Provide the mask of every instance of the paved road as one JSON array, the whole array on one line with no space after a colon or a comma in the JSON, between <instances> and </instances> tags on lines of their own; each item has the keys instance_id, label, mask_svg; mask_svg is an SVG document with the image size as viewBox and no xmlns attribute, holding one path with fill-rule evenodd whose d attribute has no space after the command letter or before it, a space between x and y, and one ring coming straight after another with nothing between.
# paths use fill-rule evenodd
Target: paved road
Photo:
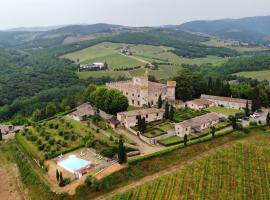
<instances>
[{"instance_id":1,"label":"paved road","mask_svg":"<svg viewBox=\"0 0 270 200\"><path fill-rule=\"evenodd\" d=\"M245 121L245 119L242 124L244 125L242 126L248 126L250 122L251 121L255 121L257 122L261 121L262 123L266 123L266 118L269 111L270 113L270 109L268 108L263 108L261 113L259 113L260 117L256 118L257 119L252 118L251 117L249 121Z\"/></svg>"},{"instance_id":2,"label":"paved road","mask_svg":"<svg viewBox=\"0 0 270 200\"><path fill-rule=\"evenodd\" d=\"M123 135L136 143L142 155L146 154L150 154L164 149L166 148L160 145L151 145L143 141L137 136L124 129L120 128L118 128L116 132Z\"/></svg>"}]
</instances>

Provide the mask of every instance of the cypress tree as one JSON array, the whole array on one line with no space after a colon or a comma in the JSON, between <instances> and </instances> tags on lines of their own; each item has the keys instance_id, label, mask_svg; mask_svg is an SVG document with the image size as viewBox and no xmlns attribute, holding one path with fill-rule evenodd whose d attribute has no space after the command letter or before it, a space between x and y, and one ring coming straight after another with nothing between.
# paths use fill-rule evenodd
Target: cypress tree
<instances>
[{"instance_id":1,"label":"cypress tree","mask_svg":"<svg viewBox=\"0 0 270 200\"><path fill-rule=\"evenodd\" d=\"M123 141L122 137L121 136L119 140L118 155L118 160L119 164L122 164L127 162L127 157L126 152Z\"/></svg>"},{"instance_id":2,"label":"cypress tree","mask_svg":"<svg viewBox=\"0 0 270 200\"><path fill-rule=\"evenodd\" d=\"M188 139L186 133L184 136L184 144L186 147Z\"/></svg>"},{"instance_id":3,"label":"cypress tree","mask_svg":"<svg viewBox=\"0 0 270 200\"><path fill-rule=\"evenodd\" d=\"M267 126L268 125L270 125L270 112L268 112L266 119Z\"/></svg>"},{"instance_id":4,"label":"cypress tree","mask_svg":"<svg viewBox=\"0 0 270 200\"><path fill-rule=\"evenodd\" d=\"M58 170L56 170L56 178L59 183L59 181L60 175Z\"/></svg>"},{"instance_id":5,"label":"cypress tree","mask_svg":"<svg viewBox=\"0 0 270 200\"><path fill-rule=\"evenodd\" d=\"M0 141L2 141L3 140L1 128L0 130Z\"/></svg>"},{"instance_id":6,"label":"cypress tree","mask_svg":"<svg viewBox=\"0 0 270 200\"><path fill-rule=\"evenodd\" d=\"M249 104L247 100L245 110L245 115L248 116L249 116L250 113Z\"/></svg>"},{"instance_id":7,"label":"cypress tree","mask_svg":"<svg viewBox=\"0 0 270 200\"><path fill-rule=\"evenodd\" d=\"M138 128L139 131L142 132L142 121L141 116L138 116L137 120Z\"/></svg>"},{"instance_id":8,"label":"cypress tree","mask_svg":"<svg viewBox=\"0 0 270 200\"><path fill-rule=\"evenodd\" d=\"M174 107L171 105L170 109L169 118L172 122L174 118Z\"/></svg>"},{"instance_id":9,"label":"cypress tree","mask_svg":"<svg viewBox=\"0 0 270 200\"><path fill-rule=\"evenodd\" d=\"M164 117L165 119L169 119L169 104L170 103L166 102L165 107L165 112Z\"/></svg>"},{"instance_id":10,"label":"cypress tree","mask_svg":"<svg viewBox=\"0 0 270 200\"><path fill-rule=\"evenodd\" d=\"M158 107L159 109L163 107L162 106L163 103L161 95L159 95L158 102Z\"/></svg>"},{"instance_id":11,"label":"cypress tree","mask_svg":"<svg viewBox=\"0 0 270 200\"><path fill-rule=\"evenodd\" d=\"M145 117L142 118L141 127L141 132L145 132L145 131L147 127Z\"/></svg>"}]
</instances>

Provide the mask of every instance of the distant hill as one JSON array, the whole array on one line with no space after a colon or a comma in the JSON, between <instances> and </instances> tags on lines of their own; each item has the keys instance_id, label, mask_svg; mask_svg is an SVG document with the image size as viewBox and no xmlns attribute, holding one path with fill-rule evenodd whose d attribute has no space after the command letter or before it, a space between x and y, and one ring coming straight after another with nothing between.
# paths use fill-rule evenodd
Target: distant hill
<instances>
[{"instance_id":1,"label":"distant hill","mask_svg":"<svg viewBox=\"0 0 270 200\"><path fill-rule=\"evenodd\" d=\"M237 19L210 20L204 20L188 22L178 26L171 26L171 28L175 28L177 29L189 31L202 33L221 38L226 39L234 39L243 41L265 43L267 38L270 34L270 16L263 16L261 17L252 17Z\"/></svg>"},{"instance_id":2,"label":"distant hill","mask_svg":"<svg viewBox=\"0 0 270 200\"><path fill-rule=\"evenodd\" d=\"M39 27L22 27L16 28L5 30L7 32L42 32L58 29L64 26L41 26Z\"/></svg>"},{"instance_id":3,"label":"distant hill","mask_svg":"<svg viewBox=\"0 0 270 200\"><path fill-rule=\"evenodd\" d=\"M93 34L98 33L112 32L113 30L117 30L122 28L124 26L116 25L107 24L99 23L101 24L85 25L71 25L62 27L54 30L48 31L44 34L49 35L57 34L66 35L89 35Z\"/></svg>"}]
</instances>

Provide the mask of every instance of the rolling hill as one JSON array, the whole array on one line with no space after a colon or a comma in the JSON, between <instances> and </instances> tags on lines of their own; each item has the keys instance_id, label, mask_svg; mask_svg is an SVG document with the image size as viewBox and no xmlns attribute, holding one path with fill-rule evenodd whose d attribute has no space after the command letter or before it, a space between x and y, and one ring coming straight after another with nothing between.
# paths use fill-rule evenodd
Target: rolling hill
<instances>
[{"instance_id":1,"label":"rolling hill","mask_svg":"<svg viewBox=\"0 0 270 200\"><path fill-rule=\"evenodd\" d=\"M261 17L252 17L237 19L233 19L211 20L205 20L193 21L182 24L178 26L170 27L173 28L189 31L202 33L213 36L225 39L234 39L244 41L260 43L264 43L268 40L265 39L270 35L270 16L263 16Z\"/></svg>"}]
</instances>

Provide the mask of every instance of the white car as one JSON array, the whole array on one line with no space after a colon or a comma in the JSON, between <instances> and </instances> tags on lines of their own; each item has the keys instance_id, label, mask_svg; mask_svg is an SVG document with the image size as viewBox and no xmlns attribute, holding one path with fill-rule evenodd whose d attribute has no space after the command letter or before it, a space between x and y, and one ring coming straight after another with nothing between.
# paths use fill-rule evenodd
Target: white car
<instances>
[{"instance_id":1,"label":"white car","mask_svg":"<svg viewBox=\"0 0 270 200\"><path fill-rule=\"evenodd\" d=\"M255 119L256 117L257 119L257 116L253 114L251 115L250 116L250 117Z\"/></svg>"}]
</instances>

